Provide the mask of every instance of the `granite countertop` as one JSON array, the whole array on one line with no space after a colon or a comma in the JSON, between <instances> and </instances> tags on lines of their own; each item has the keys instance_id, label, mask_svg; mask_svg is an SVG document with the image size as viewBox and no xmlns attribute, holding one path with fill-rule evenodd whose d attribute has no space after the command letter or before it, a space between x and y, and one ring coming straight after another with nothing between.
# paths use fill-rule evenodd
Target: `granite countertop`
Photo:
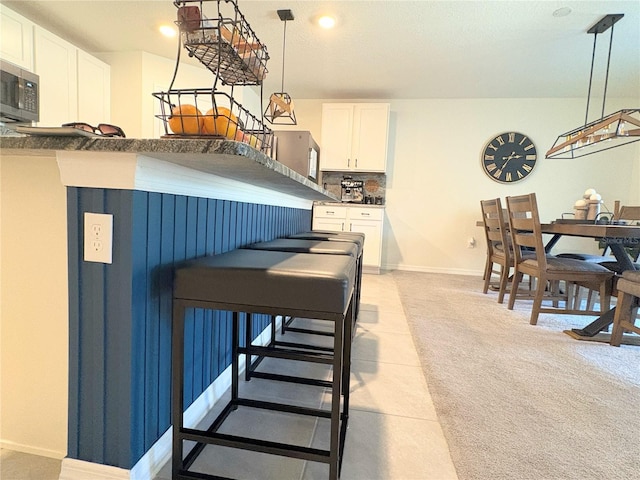
<instances>
[{"instance_id":1,"label":"granite countertop","mask_svg":"<svg viewBox=\"0 0 640 480\"><path fill-rule=\"evenodd\" d=\"M340 201L334 195L310 180L248 145L244 143L219 139L143 139L35 135L31 136L5 136L0 138L0 149L5 154L28 155L42 155L46 152L65 151L75 151L111 153L133 153L183 166L200 171L258 186L310 200L323 201Z\"/></svg>"}]
</instances>

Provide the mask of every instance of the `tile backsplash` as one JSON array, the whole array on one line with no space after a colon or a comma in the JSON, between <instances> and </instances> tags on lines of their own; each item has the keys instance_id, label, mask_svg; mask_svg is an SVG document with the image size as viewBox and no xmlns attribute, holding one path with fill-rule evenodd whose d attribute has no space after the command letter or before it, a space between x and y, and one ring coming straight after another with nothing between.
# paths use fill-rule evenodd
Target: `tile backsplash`
<instances>
[{"instance_id":1,"label":"tile backsplash","mask_svg":"<svg viewBox=\"0 0 640 480\"><path fill-rule=\"evenodd\" d=\"M349 176L354 180L362 180L364 188L364 196L378 197L382 197L382 203L385 204L386 182L386 175L382 173L350 172L338 172L322 171L322 183L324 188L339 198L341 197L341 182L345 176Z\"/></svg>"}]
</instances>

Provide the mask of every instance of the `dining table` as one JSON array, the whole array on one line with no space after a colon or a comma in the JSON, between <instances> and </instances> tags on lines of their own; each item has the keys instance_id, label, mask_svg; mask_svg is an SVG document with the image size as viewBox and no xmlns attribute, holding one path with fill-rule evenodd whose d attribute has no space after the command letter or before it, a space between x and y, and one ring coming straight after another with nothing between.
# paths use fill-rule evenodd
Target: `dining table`
<instances>
[{"instance_id":1,"label":"dining table","mask_svg":"<svg viewBox=\"0 0 640 480\"><path fill-rule=\"evenodd\" d=\"M549 223L541 224L541 230L543 234L549 234L553 236L545 245L546 252L550 254L552 249L563 236L593 238L601 241L610 248L617 262L626 270L635 270L636 267L624 247L640 245L640 225L630 225L568 222L561 220ZM613 322L615 311L615 306L581 329L573 329L569 332L574 338L583 339L588 339L595 336L600 332L610 326Z\"/></svg>"}]
</instances>

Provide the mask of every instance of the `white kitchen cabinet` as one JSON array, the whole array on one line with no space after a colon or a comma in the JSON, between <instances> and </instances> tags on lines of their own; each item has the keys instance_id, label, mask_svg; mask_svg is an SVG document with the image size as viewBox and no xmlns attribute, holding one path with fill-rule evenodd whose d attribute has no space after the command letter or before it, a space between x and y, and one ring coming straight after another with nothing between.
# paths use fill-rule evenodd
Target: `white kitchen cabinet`
<instances>
[{"instance_id":1,"label":"white kitchen cabinet","mask_svg":"<svg viewBox=\"0 0 640 480\"><path fill-rule=\"evenodd\" d=\"M353 232L365 233L365 242L363 254L363 268L366 273L379 273L381 265L382 239L383 229L384 209L379 207L362 207L327 204L323 205L315 205L313 212L313 230L319 230Z\"/></svg>"},{"instance_id":2,"label":"white kitchen cabinet","mask_svg":"<svg viewBox=\"0 0 640 480\"><path fill-rule=\"evenodd\" d=\"M385 172L386 164L389 124L389 103L332 103L323 105L322 114L322 144L321 169L332 171L346 171Z\"/></svg>"},{"instance_id":3,"label":"white kitchen cabinet","mask_svg":"<svg viewBox=\"0 0 640 480\"><path fill-rule=\"evenodd\" d=\"M1 5L0 10L0 57L4 60L19 66L29 71L33 71L33 33L34 25L31 21L7 8Z\"/></svg>"},{"instance_id":4,"label":"white kitchen cabinet","mask_svg":"<svg viewBox=\"0 0 640 480\"><path fill-rule=\"evenodd\" d=\"M109 65L81 50L77 50L77 76L78 84L77 88L78 100L78 112L77 119L95 126L100 123L110 123L110 69Z\"/></svg>"},{"instance_id":5,"label":"white kitchen cabinet","mask_svg":"<svg viewBox=\"0 0 640 480\"><path fill-rule=\"evenodd\" d=\"M34 69L40 78L40 117L39 126L51 127L70 122L80 121L95 125L99 123L108 123L110 119L110 70L108 65L48 31L37 26L35 26L35 56Z\"/></svg>"},{"instance_id":6,"label":"white kitchen cabinet","mask_svg":"<svg viewBox=\"0 0 640 480\"><path fill-rule=\"evenodd\" d=\"M315 205L313 213L313 229L318 230L337 231L335 232L346 231L345 227L347 220L347 207L328 205Z\"/></svg>"},{"instance_id":7,"label":"white kitchen cabinet","mask_svg":"<svg viewBox=\"0 0 640 480\"><path fill-rule=\"evenodd\" d=\"M77 48L59 37L40 27L35 27L35 72L40 78L40 115L39 126L55 127L67 122L77 121Z\"/></svg>"}]
</instances>

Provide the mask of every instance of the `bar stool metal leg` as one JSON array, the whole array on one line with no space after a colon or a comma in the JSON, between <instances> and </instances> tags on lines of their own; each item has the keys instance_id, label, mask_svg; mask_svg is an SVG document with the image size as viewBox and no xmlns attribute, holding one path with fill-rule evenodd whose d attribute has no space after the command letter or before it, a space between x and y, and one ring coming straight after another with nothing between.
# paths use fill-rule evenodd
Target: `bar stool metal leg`
<instances>
[{"instance_id":1,"label":"bar stool metal leg","mask_svg":"<svg viewBox=\"0 0 640 480\"><path fill-rule=\"evenodd\" d=\"M185 308L182 302L174 299L173 308L172 356L172 376L173 380L172 391L172 415L173 433L172 470L172 478L177 478L180 472L183 468L183 443L181 439L180 433L183 427L184 363L184 326Z\"/></svg>"}]
</instances>

